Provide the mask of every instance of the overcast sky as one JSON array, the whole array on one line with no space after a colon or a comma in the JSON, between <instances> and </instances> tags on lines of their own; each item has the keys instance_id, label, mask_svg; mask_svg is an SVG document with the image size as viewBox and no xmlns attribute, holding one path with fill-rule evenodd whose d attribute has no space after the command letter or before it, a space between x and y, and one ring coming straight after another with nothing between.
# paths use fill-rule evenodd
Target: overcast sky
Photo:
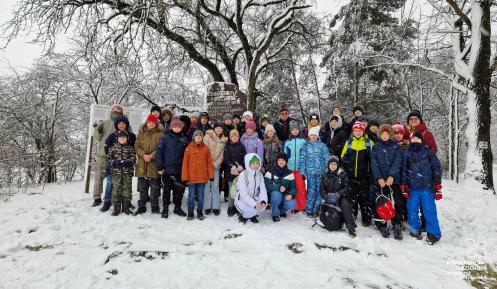
<instances>
[{"instance_id":1,"label":"overcast sky","mask_svg":"<svg viewBox=\"0 0 497 289\"><path fill-rule=\"evenodd\" d=\"M41 56L43 48L40 45L28 43L30 37L20 37L9 44L6 49L0 51L0 72L10 72L9 64L16 68L21 70L24 69L32 64L33 60ZM316 0L317 4L315 8L318 12L334 14L343 4L348 3L348 0ZM12 16L12 12L15 7L15 3L20 0L2 0L2 9L0 9L0 23L3 23L9 20ZM64 50L65 43L56 45L56 50L60 51ZM2 41L2 47L5 45Z\"/></svg>"}]
</instances>

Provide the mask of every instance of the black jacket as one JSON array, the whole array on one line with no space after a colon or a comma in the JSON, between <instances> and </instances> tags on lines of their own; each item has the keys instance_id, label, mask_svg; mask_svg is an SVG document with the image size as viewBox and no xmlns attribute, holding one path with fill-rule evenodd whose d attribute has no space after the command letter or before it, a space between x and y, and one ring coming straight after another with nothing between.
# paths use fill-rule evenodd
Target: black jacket
<instances>
[{"instance_id":1,"label":"black jacket","mask_svg":"<svg viewBox=\"0 0 497 289\"><path fill-rule=\"evenodd\" d=\"M341 197L345 197L349 196L350 188L348 183L348 179L346 171L340 170L336 171L332 173L328 169L327 173L323 174L321 177L320 189L320 193L323 199L328 203L330 202L328 194L331 193L338 193Z\"/></svg>"},{"instance_id":2,"label":"black jacket","mask_svg":"<svg viewBox=\"0 0 497 289\"><path fill-rule=\"evenodd\" d=\"M347 129L342 129L338 132L336 132L333 138L329 144L327 143L328 146L331 154L340 157L344 144L346 143L349 138L350 133L349 133Z\"/></svg>"},{"instance_id":3,"label":"black jacket","mask_svg":"<svg viewBox=\"0 0 497 289\"><path fill-rule=\"evenodd\" d=\"M156 154L156 164L158 171L163 170L167 174L175 174L173 175L181 174L182 170L182 163L185 149L188 143L186 137L184 137L182 133L175 133L171 131L160 138L159 143L157 147Z\"/></svg>"},{"instance_id":4,"label":"black jacket","mask_svg":"<svg viewBox=\"0 0 497 289\"><path fill-rule=\"evenodd\" d=\"M237 166L238 164L244 167L244 157L246 153L245 146L239 142L235 143L229 142L225 146L224 151L224 155L223 164L225 168L225 175L230 183L236 176L232 175L230 171L232 166Z\"/></svg>"}]
</instances>

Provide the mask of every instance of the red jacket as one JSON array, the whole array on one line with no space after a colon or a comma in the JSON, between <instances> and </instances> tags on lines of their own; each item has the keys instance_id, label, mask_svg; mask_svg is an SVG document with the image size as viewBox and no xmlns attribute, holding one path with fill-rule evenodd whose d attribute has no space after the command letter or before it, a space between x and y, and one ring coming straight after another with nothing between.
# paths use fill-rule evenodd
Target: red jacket
<instances>
[{"instance_id":1,"label":"red jacket","mask_svg":"<svg viewBox=\"0 0 497 289\"><path fill-rule=\"evenodd\" d=\"M422 122L415 128L407 124L405 125L406 137L409 140L410 136L415 130L419 132L423 135L423 144L427 145L434 154L437 154L438 150L435 138L433 134L429 131L425 123L423 122Z\"/></svg>"}]
</instances>

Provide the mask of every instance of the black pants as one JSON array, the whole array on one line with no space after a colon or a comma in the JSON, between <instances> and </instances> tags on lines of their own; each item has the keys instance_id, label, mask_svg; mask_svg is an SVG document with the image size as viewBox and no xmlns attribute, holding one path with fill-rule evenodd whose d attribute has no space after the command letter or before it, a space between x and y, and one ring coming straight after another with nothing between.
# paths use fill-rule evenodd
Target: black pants
<instances>
[{"instance_id":1,"label":"black pants","mask_svg":"<svg viewBox=\"0 0 497 289\"><path fill-rule=\"evenodd\" d=\"M145 207L146 202L151 201L151 207L158 208L159 206L158 199L160 196L161 179L157 178L139 177L138 180L138 190L140 195L140 199L138 203L138 207ZM148 193L150 188L150 197Z\"/></svg>"},{"instance_id":2,"label":"black pants","mask_svg":"<svg viewBox=\"0 0 497 289\"><path fill-rule=\"evenodd\" d=\"M398 225L402 224L403 215L407 213L403 211L406 209L406 200L402 194L400 190L400 186L395 184L391 186L393 192L392 195L395 209L396 213L395 217L391 221L393 225L399 224ZM375 224L378 228L387 226L387 222L375 221L381 219L377 213L375 208L374 211ZM372 199L376 199L376 194L381 194L381 187L375 185L372 189ZM390 190L386 186L383 190L383 195L389 197Z\"/></svg>"},{"instance_id":3,"label":"black pants","mask_svg":"<svg viewBox=\"0 0 497 289\"><path fill-rule=\"evenodd\" d=\"M348 199L346 197L342 197L340 200L340 209L342 210L341 214L342 222L345 223L346 228L350 231L351 230L353 230L356 226L354 219L353 214L352 202Z\"/></svg>"},{"instance_id":4,"label":"black pants","mask_svg":"<svg viewBox=\"0 0 497 289\"><path fill-rule=\"evenodd\" d=\"M350 186L351 188L351 195L350 200L352 205L353 213L356 217L360 206L361 216L362 222L369 224L371 223L372 213L372 205L370 199L370 183L369 178L363 179L359 179L351 178Z\"/></svg>"},{"instance_id":5,"label":"black pants","mask_svg":"<svg viewBox=\"0 0 497 289\"><path fill-rule=\"evenodd\" d=\"M173 203L175 207L181 207L183 197L185 189L184 185L180 182L181 180L181 174L163 174L162 179L162 183L164 188L163 193L163 207L168 207L171 202L171 190L173 193Z\"/></svg>"}]
</instances>

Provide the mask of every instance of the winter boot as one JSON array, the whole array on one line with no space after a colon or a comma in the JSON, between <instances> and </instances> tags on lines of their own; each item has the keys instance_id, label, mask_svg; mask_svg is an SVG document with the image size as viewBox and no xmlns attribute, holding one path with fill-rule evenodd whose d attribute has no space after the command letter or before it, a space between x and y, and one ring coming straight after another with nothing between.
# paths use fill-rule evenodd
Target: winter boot
<instances>
[{"instance_id":1,"label":"winter boot","mask_svg":"<svg viewBox=\"0 0 497 289\"><path fill-rule=\"evenodd\" d=\"M92 207L96 207L98 206L102 203L102 199L100 198L96 198L98 199L94 199L94 201L92 205Z\"/></svg>"},{"instance_id":2,"label":"winter boot","mask_svg":"<svg viewBox=\"0 0 497 289\"><path fill-rule=\"evenodd\" d=\"M130 210L134 210L136 208L132 203L130 200L128 203L128 206Z\"/></svg>"},{"instance_id":3,"label":"winter boot","mask_svg":"<svg viewBox=\"0 0 497 289\"><path fill-rule=\"evenodd\" d=\"M121 210L121 203L114 203L113 206L113 211L111 215L114 216L118 216L120 214Z\"/></svg>"},{"instance_id":4,"label":"winter boot","mask_svg":"<svg viewBox=\"0 0 497 289\"><path fill-rule=\"evenodd\" d=\"M356 236L356 231L354 228L347 230L349 231L349 235L351 238L355 238Z\"/></svg>"},{"instance_id":5,"label":"winter boot","mask_svg":"<svg viewBox=\"0 0 497 289\"><path fill-rule=\"evenodd\" d=\"M428 233L426 238L425 241L428 245L434 245L437 241L438 243L439 238L436 238L433 234L429 233Z\"/></svg>"},{"instance_id":6,"label":"winter boot","mask_svg":"<svg viewBox=\"0 0 497 289\"><path fill-rule=\"evenodd\" d=\"M247 218L246 220L243 216L240 215L238 219L240 220L238 221L244 224L248 223L247 222Z\"/></svg>"},{"instance_id":7,"label":"winter boot","mask_svg":"<svg viewBox=\"0 0 497 289\"><path fill-rule=\"evenodd\" d=\"M236 207L229 207L227 210L227 215L230 217L234 216L237 212Z\"/></svg>"},{"instance_id":8,"label":"winter boot","mask_svg":"<svg viewBox=\"0 0 497 289\"><path fill-rule=\"evenodd\" d=\"M215 216L219 216L220 214L220 210L218 209L213 209L212 211Z\"/></svg>"},{"instance_id":9,"label":"winter boot","mask_svg":"<svg viewBox=\"0 0 497 289\"><path fill-rule=\"evenodd\" d=\"M151 207L151 210L152 214L160 214L160 208L158 207Z\"/></svg>"},{"instance_id":10,"label":"winter boot","mask_svg":"<svg viewBox=\"0 0 497 289\"><path fill-rule=\"evenodd\" d=\"M390 234L389 230L388 230L387 226L382 226L378 228L383 238L389 238Z\"/></svg>"},{"instance_id":11,"label":"winter boot","mask_svg":"<svg viewBox=\"0 0 497 289\"><path fill-rule=\"evenodd\" d=\"M103 205L100 210L102 212L106 212L110 209L111 205L111 202L109 201L105 201Z\"/></svg>"},{"instance_id":12,"label":"winter boot","mask_svg":"<svg viewBox=\"0 0 497 289\"><path fill-rule=\"evenodd\" d=\"M210 215L212 210L210 209L206 209L205 212L206 215Z\"/></svg>"},{"instance_id":13,"label":"winter boot","mask_svg":"<svg viewBox=\"0 0 497 289\"><path fill-rule=\"evenodd\" d=\"M279 222L280 220L281 219L277 216L273 216L272 218L273 222Z\"/></svg>"},{"instance_id":14,"label":"winter boot","mask_svg":"<svg viewBox=\"0 0 497 289\"><path fill-rule=\"evenodd\" d=\"M164 206L162 211L161 218L163 218L167 219L168 217L168 213L169 209L168 211L168 206Z\"/></svg>"},{"instance_id":15,"label":"winter boot","mask_svg":"<svg viewBox=\"0 0 497 289\"><path fill-rule=\"evenodd\" d=\"M282 213L284 212L280 213L280 217L282 218L286 218L287 217L286 213Z\"/></svg>"},{"instance_id":16,"label":"winter boot","mask_svg":"<svg viewBox=\"0 0 497 289\"><path fill-rule=\"evenodd\" d=\"M179 216L184 217L188 215L180 208L182 207L176 206L175 205L175 209L174 207L173 213Z\"/></svg>"},{"instance_id":17,"label":"winter boot","mask_svg":"<svg viewBox=\"0 0 497 289\"><path fill-rule=\"evenodd\" d=\"M400 224L395 224L394 227L394 238L399 241L403 239L402 232L402 225Z\"/></svg>"},{"instance_id":18,"label":"winter boot","mask_svg":"<svg viewBox=\"0 0 497 289\"><path fill-rule=\"evenodd\" d=\"M414 233L415 232L410 232L410 235L418 240L422 240L423 238L420 232Z\"/></svg>"},{"instance_id":19,"label":"winter boot","mask_svg":"<svg viewBox=\"0 0 497 289\"><path fill-rule=\"evenodd\" d=\"M362 220L362 226L366 227L370 227L371 225L371 221L366 220Z\"/></svg>"},{"instance_id":20,"label":"winter boot","mask_svg":"<svg viewBox=\"0 0 497 289\"><path fill-rule=\"evenodd\" d=\"M250 218L250 221L253 223L259 223L259 221L257 217L258 216L253 216L255 217Z\"/></svg>"},{"instance_id":21,"label":"winter boot","mask_svg":"<svg viewBox=\"0 0 497 289\"><path fill-rule=\"evenodd\" d=\"M142 214L146 212L146 207L144 206L139 206L137 210L134 214L134 216L136 216Z\"/></svg>"},{"instance_id":22,"label":"winter boot","mask_svg":"<svg viewBox=\"0 0 497 289\"><path fill-rule=\"evenodd\" d=\"M189 213L188 211L187 220L190 221L194 219L194 215L193 211L190 211Z\"/></svg>"},{"instance_id":23,"label":"winter boot","mask_svg":"<svg viewBox=\"0 0 497 289\"><path fill-rule=\"evenodd\" d=\"M200 211L197 211L197 218L202 221L203 220L206 218L204 216L202 210L198 210Z\"/></svg>"},{"instance_id":24,"label":"winter boot","mask_svg":"<svg viewBox=\"0 0 497 289\"><path fill-rule=\"evenodd\" d=\"M129 203L125 201L126 202L122 202L122 213L126 214L127 215L133 214L132 210L131 212L129 208Z\"/></svg>"}]
</instances>

